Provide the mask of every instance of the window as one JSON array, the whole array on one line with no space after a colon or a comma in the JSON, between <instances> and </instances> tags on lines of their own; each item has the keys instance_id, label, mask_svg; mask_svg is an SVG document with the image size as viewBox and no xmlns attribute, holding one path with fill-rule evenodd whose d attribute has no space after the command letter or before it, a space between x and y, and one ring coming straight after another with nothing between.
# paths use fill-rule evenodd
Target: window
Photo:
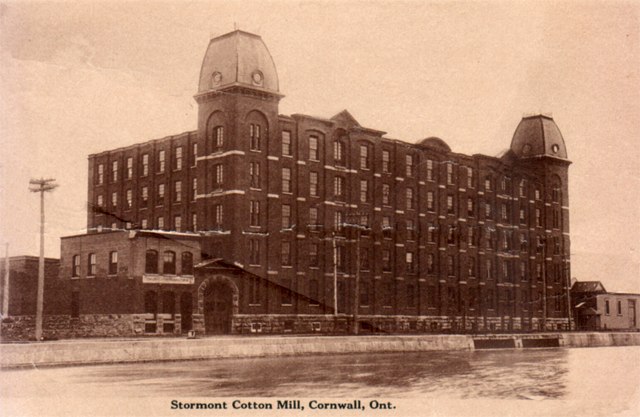
<instances>
[{"instance_id":1,"label":"window","mask_svg":"<svg viewBox=\"0 0 640 417\"><path fill-rule=\"evenodd\" d=\"M198 153L198 145L197 143L193 143L192 146L192 166L196 166Z\"/></svg>"},{"instance_id":2,"label":"window","mask_svg":"<svg viewBox=\"0 0 640 417\"><path fill-rule=\"evenodd\" d=\"M283 131L282 134L282 155L287 156L291 156L292 154L291 137L291 132L287 131Z\"/></svg>"},{"instance_id":3,"label":"window","mask_svg":"<svg viewBox=\"0 0 640 417\"><path fill-rule=\"evenodd\" d=\"M454 199L453 195L447 195L447 213L450 214L454 214L455 212L454 203Z\"/></svg>"},{"instance_id":4,"label":"window","mask_svg":"<svg viewBox=\"0 0 640 417\"><path fill-rule=\"evenodd\" d=\"M340 234L343 230L343 212L341 211L336 211L334 215L334 230Z\"/></svg>"},{"instance_id":5,"label":"window","mask_svg":"<svg viewBox=\"0 0 640 417\"><path fill-rule=\"evenodd\" d=\"M454 256L447 256L447 272L448 276L454 276L455 272Z\"/></svg>"},{"instance_id":6,"label":"window","mask_svg":"<svg viewBox=\"0 0 640 417\"><path fill-rule=\"evenodd\" d=\"M87 276L95 276L96 274L96 254L91 252L88 256L88 263Z\"/></svg>"},{"instance_id":7,"label":"window","mask_svg":"<svg viewBox=\"0 0 640 417\"><path fill-rule=\"evenodd\" d=\"M491 176L487 176L486 178L485 176L485 190L488 191L492 191L493 187L493 182Z\"/></svg>"},{"instance_id":8,"label":"window","mask_svg":"<svg viewBox=\"0 0 640 417\"><path fill-rule=\"evenodd\" d=\"M470 188L474 188L474 172L473 168L469 167L466 167L467 175L467 187Z\"/></svg>"},{"instance_id":9,"label":"window","mask_svg":"<svg viewBox=\"0 0 640 417\"><path fill-rule=\"evenodd\" d=\"M260 305L260 277L249 277L249 304L254 305Z\"/></svg>"},{"instance_id":10,"label":"window","mask_svg":"<svg viewBox=\"0 0 640 417\"><path fill-rule=\"evenodd\" d=\"M416 303L416 297L415 286L411 284L410 284L406 286L407 298L407 307L411 308L415 307Z\"/></svg>"},{"instance_id":11,"label":"window","mask_svg":"<svg viewBox=\"0 0 640 417\"><path fill-rule=\"evenodd\" d=\"M555 182L552 187L552 201L555 203L559 203L561 199L560 198L561 190L559 182L559 180Z\"/></svg>"},{"instance_id":12,"label":"window","mask_svg":"<svg viewBox=\"0 0 640 417\"><path fill-rule=\"evenodd\" d=\"M74 277L79 277L80 271L80 255L74 255L72 258L72 272L71 276Z\"/></svg>"},{"instance_id":13,"label":"window","mask_svg":"<svg viewBox=\"0 0 640 417\"><path fill-rule=\"evenodd\" d=\"M622 315L622 301L618 300L617 301L617 315Z\"/></svg>"},{"instance_id":14,"label":"window","mask_svg":"<svg viewBox=\"0 0 640 417\"><path fill-rule=\"evenodd\" d=\"M434 192L432 191L428 191L427 194L427 210L430 212L434 212L435 210L434 196Z\"/></svg>"},{"instance_id":15,"label":"window","mask_svg":"<svg viewBox=\"0 0 640 417\"><path fill-rule=\"evenodd\" d=\"M147 207L148 203L148 188L147 186L143 186L141 189L141 207Z\"/></svg>"},{"instance_id":16,"label":"window","mask_svg":"<svg viewBox=\"0 0 640 417\"><path fill-rule=\"evenodd\" d=\"M312 267L316 267L319 265L318 252L318 244L316 243L310 243L309 250L309 266Z\"/></svg>"},{"instance_id":17,"label":"window","mask_svg":"<svg viewBox=\"0 0 640 417\"><path fill-rule=\"evenodd\" d=\"M164 218L163 216L159 216L157 219L157 227L159 230L163 230L164 228Z\"/></svg>"},{"instance_id":18,"label":"window","mask_svg":"<svg viewBox=\"0 0 640 417\"><path fill-rule=\"evenodd\" d=\"M453 168L453 164L449 163L447 163L446 166L446 172L447 184L449 185L453 185L454 183Z\"/></svg>"},{"instance_id":19,"label":"window","mask_svg":"<svg viewBox=\"0 0 640 417\"><path fill-rule=\"evenodd\" d=\"M103 207L104 205L104 200L102 195L98 195L97 197L97 201L96 203L98 207Z\"/></svg>"},{"instance_id":20,"label":"window","mask_svg":"<svg viewBox=\"0 0 640 417\"><path fill-rule=\"evenodd\" d=\"M492 279L494 274L493 267L493 260L491 259L487 259L485 265L486 279Z\"/></svg>"},{"instance_id":21,"label":"window","mask_svg":"<svg viewBox=\"0 0 640 417\"><path fill-rule=\"evenodd\" d=\"M406 166L405 164L406 170L406 176L408 177L412 177L414 173L414 156L412 155L406 155L405 160Z\"/></svg>"},{"instance_id":22,"label":"window","mask_svg":"<svg viewBox=\"0 0 640 417\"><path fill-rule=\"evenodd\" d=\"M360 251L360 270L364 271L368 271L370 268L370 249L368 248L361 248Z\"/></svg>"},{"instance_id":23,"label":"window","mask_svg":"<svg viewBox=\"0 0 640 417\"><path fill-rule=\"evenodd\" d=\"M526 206L523 204L519 210L519 220L520 224L526 224Z\"/></svg>"},{"instance_id":24,"label":"window","mask_svg":"<svg viewBox=\"0 0 640 417\"><path fill-rule=\"evenodd\" d=\"M174 226L173 230L177 232L181 232L182 230L182 219L181 215L174 215Z\"/></svg>"},{"instance_id":25,"label":"window","mask_svg":"<svg viewBox=\"0 0 640 417\"><path fill-rule=\"evenodd\" d=\"M313 229L315 229L318 224L318 211L317 207L310 207L309 210L309 222Z\"/></svg>"},{"instance_id":26,"label":"window","mask_svg":"<svg viewBox=\"0 0 640 417\"><path fill-rule=\"evenodd\" d=\"M436 243L436 227L434 224L430 223L427 227L427 239L428 243Z\"/></svg>"},{"instance_id":27,"label":"window","mask_svg":"<svg viewBox=\"0 0 640 417\"><path fill-rule=\"evenodd\" d=\"M291 227L291 206L287 204L283 204L282 207L282 228L285 229L290 229Z\"/></svg>"},{"instance_id":28,"label":"window","mask_svg":"<svg viewBox=\"0 0 640 417\"><path fill-rule=\"evenodd\" d=\"M117 182L118 180L118 161L113 161L112 164L112 182Z\"/></svg>"},{"instance_id":29,"label":"window","mask_svg":"<svg viewBox=\"0 0 640 417\"><path fill-rule=\"evenodd\" d=\"M524 198L526 197L527 193L526 194L527 188L527 184L525 179L522 179L519 181L518 190L519 197Z\"/></svg>"},{"instance_id":30,"label":"window","mask_svg":"<svg viewBox=\"0 0 640 417\"><path fill-rule=\"evenodd\" d=\"M469 197L467 201L467 216L470 217L474 217L475 211L475 202L473 198L471 197Z\"/></svg>"},{"instance_id":31,"label":"window","mask_svg":"<svg viewBox=\"0 0 640 417\"><path fill-rule=\"evenodd\" d=\"M291 169L289 168L282 168L282 192L285 193L290 193L292 192L291 179Z\"/></svg>"},{"instance_id":32,"label":"window","mask_svg":"<svg viewBox=\"0 0 640 417\"><path fill-rule=\"evenodd\" d=\"M435 261L434 256L432 253L428 253L427 256L427 273L429 274L433 274L435 271Z\"/></svg>"},{"instance_id":33,"label":"window","mask_svg":"<svg viewBox=\"0 0 640 417\"><path fill-rule=\"evenodd\" d=\"M540 227L542 226L542 222L541 211L539 208L536 208L535 211L536 227Z\"/></svg>"},{"instance_id":34,"label":"window","mask_svg":"<svg viewBox=\"0 0 640 417\"><path fill-rule=\"evenodd\" d=\"M249 242L249 263L252 265L260 265L260 242L256 239L251 239Z\"/></svg>"},{"instance_id":35,"label":"window","mask_svg":"<svg viewBox=\"0 0 640 417\"><path fill-rule=\"evenodd\" d=\"M72 291L71 296L71 317L74 318L78 318L79 316L80 304L80 293L77 291Z\"/></svg>"},{"instance_id":36,"label":"window","mask_svg":"<svg viewBox=\"0 0 640 417\"><path fill-rule=\"evenodd\" d=\"M370 169L369 146L364 144L360 146L360 168L366 170Z\"/></svg>"},{"instance_id":37,"label":"window","mask_svg":"<svg viewBox=\"0 0 640 417\"><path fill-rule=\"evenodd\" d=\"M281 243L281 264L284 266L291 266L291 243L288 241L284 241L282 242Z\"/></svg>"},{"instance_id":38,"label":"window","mask_svg":"<svg viewBox=\"0 0 640 417\"><path fill-rule=\"evenodd\" d=\"M540 200L541 198L541 186L538 184L535 185L534 196L535 200Z\"/></svg>"},{"instance_id":39,"label":"window","mask_svg":"<svg viewBox=\"0 0 640 417\"><path fill-rule=\"evenodd\" d=\"M191 192L192 196L192 200L195 201L197 197L197 186L198 188L197 178L193 178L192 181L192 188Z\"/></svg>"},{"instance_id":40,"label":"window","mask_svg":"<svg viewBox=\"0 0 640 417\"><path fill-rule=\"evenodd\" d=\"M260 202L258 201L250 201L250 226L259 226L260 224Z\"/></svg>"},{"instance_id":41,"label":"window","mask_svg":"<svg viewBox=\"0 0 640 417\"><path fill-rule=\"evenodd\" d=\"M345 259L346 254L345 247L341 245L337 245L339 246L336 246L336 254L337 262L336 267L339 272L345 272L346 264L346 257Z\"/></svg>"},{"instance_id":42,"label":"window","mask_svg":"<svg viewBox=\"0 0 640 417\"><path fill-rule=\"evenodd\" d=\"M338 140L334 142L334 156L335 164L338 165L344 166L345 164L345 146L343 142Z\"/></svg>"},{"instance_id":43,"label":"window","mask_svg":"<svg viewBox=\"0 0 640 417\"><path fill-rule=\"evenodd\" d=\"M383 250L382 253L382 267L383 271L391 271L391 255L389 250Z\"/></svg>"},{"instance_id":44,"label":"window","mask_svg":"<svg viewBox=\"0 0 640 417\"><path fill-rule=\"evenodd\" d=\"M166 172L165 171L165 152L164 150L160 150L159 152L158 150L158 158L157 156L158 164L158 168L157 172L160 173Z\"/></svg>"},{"instance_id":45,"label":"window","mask_svg":"<svg viewBox=\"0 0 640 417\"><path fill-rule=\"evenodd\" d=\"M216 151L222 148L224 144L224 127L222 126L218 126L214 128L214 130L213 145L212 150Z\"/></svg>"},{"instance_id":46,"label":"window","mask_svg":"<svg viewBox=\"0 0 640 417\"><path fill-rule=\"evenodd\" d=\"M284 279L282 284L281 291L281 304L284 305L291 305L292 303L292 290L291 292L292 280L290 279Z\"/></svg>"},{"instance_id":47,"label":"window","mask_svg":"<svg viewBox=\"0 0 640 417\"><path fill-rule=\"evenodd\" d=\"M309 190L310 196L315 197L319 196L318 195L318 173L312 170L309 174Z\"/></svg>"},{"instance_id":48,"label":"window","mask_svg":"<svg viewBox=\"0 0 640 417\"><path fill-rule=\"evenodd\" d=\"M223 206L220 204L216 204L214 207L214 214L215 216L214 221L215 227L219 229L222 227L223 221Z\"/></svg>"},{"instance_id":49,"label":"window","mask_svg":"<svg viewBox=\"0 0 640 417\"><path fill-rule=\"evenodd\" d=\"M336 198L344 198L345 184L345 178L341 176L336 176L334 179L334 194Z\"/></svg>"},{"instance_id":50,"label":"window","mask_svg":"<svg viewBox=\"0 0 640 417\"><path fill-rule=\"evenodd\" d=\"M193 275L193 256L191 252L182 252L181 259L181 274L184 275Z\"/></svg>"},{"instance_id":51,"label":"window","mask_svg":"<svg viewBox=\"0 0 640 417\"><path fill-rule=\"evenodd\" d=\"M319 295L319 287L318 280L312 278L309 282L309 304L312 305L318 305L320 304Z\"/></svg>"},{"instance_id":52,"label":"window","mask_svg":"<svg viewBox=\"0 0 640 417\"><path fill-rule=\"evenodd\" d=\"M146 218L141 220L141 224L140 225L141 229L147 229L148 227L148 220Z\"/></svg>"},{"instance_id":53,"label":"window","mask_svg":"<svg viewBox=\"0 0 640 417\"><path fill-rule=\"evenodd\" d=\"M366 180L361 180L360 183L360 202L365 203L368 201L368 181Z\"/></svg>"},{"instance_id":54,"label":"window","mask_svg":"<svg viewBox=\"0 0 640 417\"><path fill-rule=\"evenodd\" d=\"M180 146L175 149L174 156L174 169L177 170L181 170L183 165L183 148Z\"/></svg>"},{"instance_id":55,"label":"window","mask_svg":"<svg viewBox=\"0 0 640 417\"><path fill-rule=\"evenodd\" d=\"M502 203L501 206L501 219L504 221L508 221L509 219L508 206L506 203Z\"/></svg>"},{"instance_id":56,"label":"window","mask_svg":"<svg viewBox=\"0 0 640 417\"><path fill-rule=\"evenodd\" d=\"M507 176L503 176L501 182L501 191L507 193L511 193L511 178Z\"/></svg>"},{"instance_id":57,"label":"window","mask_svg":"<svg viewBox=\"0 0 640 417\"><path fill-rule=\"evenodd\" d=\"M427 181L434 181L434 161L430 159L427 159L426 164Z\"/></svg>"},{"instance_id":58,"label":"window","mask_svg":"<svg viewBox=\"0 0 640 417\"><path fill-rule=\"evenodd\" d=\"M98 166L97 173L97 184L100 185L104 183L104 166L103 164L99 164Z\"/></svg>"},{"instance_id":59,"label":"window","mask_svg":"<svg viewBox=\"0 0 640 417\"><path fill-rule=\"evenodd\" d=\"M385 205L389 205L390 203L390 188L389 184L383 184L382 187L382 204Z\"/></svg>"},{"instance_id":60,"label":"window","mask_svg":"<svg viewBox=\"0 0 640 417\"><path fill-rule=\"evenodd\" d=\"M132 205L133 194L131 189L127 189L129 190L126 190L126 208L129 209L133 206Z\"/></svg>"},{"instance_id":61,"label":"window","mask_svg":"<svg viewBox=\"0 0 640 417\"><path fill-rule=\"evenodd\" d=\"M382 153L382 172L385 173L390 173L390 152L387 150L383 150Z\"/></svg>"},{"instance_id":62,"label":"window","mask_svg":"<svg viewBox=\"0 0 640 417\"><path fill-rule=\"evenodd\" d=\"M180 181L175 181L174 186L174 202L181 202L182 200L182 182Z\"/></svg>"},{"instance_id":63,"label":"window","mask_svg":"<svg viewBox=\"0 0 640 417\"><path fill-rule=\"evenodd\" d=\"M193 231L197 231L198 230L197 223L197 215L196 213L192 213L191 220L192 225L192 229Z\"/></svg>"},{"instance_id":64,"label":"window","mask_svg":"<svg viewBox=\"0 0 640 417\"><path fill-rule=\"evenodd\" d=\"M162 184L158 184L157 194L156 205L163 205L164 201L165 191L165 185L161 183Z\"/></svg>"},{"instance_id":65,"label":"window","mask_svg":"<svg viewBox=\"0 0 640 417\"><path fill-rule=\"evenodd\" d=\"M527 267L526 262L522 261L520 261L519 271L520 273L520 280L523 281L527 281Z\"/></svg>"},{"instance_id":66,"label":"window","mask_svg":"<svg viewBox=\"0 0 640 417\"><path fill-rule=\"evenodd\" d=\"M490 219L492 218L492 207L490 202L486 202L485 205L485 218Z\"/></svg>"},{"instance_id":67,"label":"window","mask_svg":"<svg viewBox=\"0 0 640 417\"><path fill-rule=\"evenodd\" d=\"M147 154L143 154L142 157L142 176L147 176L149 171L149 155Z\"/></svg>"},{"instance_id":68,"label":"window","mask_svg":"<svg viewBox=\"0 0 640 417\"><path fill-rule=\"evenodd\" d=\"M542 264L538 263L536 265L536 278L538 281L542 281Z\"/></svg>"},{"instance_id":69,"label":"window","mask_svg":"<svg viewBox=\"0 0 640 417\"><path fill-rule=\"evenodd\" d=\"M388 216L383 216L382 221L382 227L383 237L389 239L391 238L392 230L391 226L390 217Z\"/></svg>"},{"instance_id":70,"label":"window","mask_svg":"<svg viewBox=\"0 0 640 417\"><path fill-rule=\"evenodd\" d=\"M261 187L260 174L260 163L258 162L251 162L249 167L250 169L250 187L253 188L260 189Z\"/></svg>"},{"instance_id":71,"label":"window","mask_svg":"<svg viewBox=\"0 0 640 417\"><path fill-rule=\"evenodd\" d=\"M112 251L109 253L109 257L108 274L111 275L116 275L118 271L118 252L116 251Z\"/></svg>"},{"instance_id":72,"label":"window","mask_svg":"<svg viewBox=\"0 0 640 417\"><path fill-rule=\"evenodd\" d=\"M309 139L309 159L314 161L318 161L319 160L318 149L318 137L316 136L310 136Z\"/></svg>"},{"instance_id":73,"label":"window","mask_svg":"<svg viewBox=\"0 0 640 417\"><path fill-rule=\"evenodd\" d=\"M605 314L608 315L610 314L610 304L609 300L605 300Z\"/></svg>"},{"instance_id":74,"label":"window","mask_svg":"<svg viewBox=\"0 0 640 417\"><path fill-rule=\"evenodd\" d=\"M476 269L477 267L476 262L476 258L471 256L468 259L468 275L471 279L476 277Z\"/></svg>"},{"instance_id":75,"label":"window","mask_svg":"<svg viewBox=\"0 0 640 417\"><path fill-rule=\"evenodd\" d=\"M163 274L175 275L176 273L176 256L175 252L171 251L165 251L163 255Z\"/></svg>"},{"instance_id":76,"label":"window","mask_svg":"<svg viewBox=\"0 0 640 417\"><path fill-rule=\"evenodd\" d=\"M475 226L472 225L467 228L467 242L468 246L475 246L476 242L476 235L477 235Z\"/></svg>"},{"instance_id":77,"label":"window","mask_svg":"<svg viewBox=\"0 0 640 417\"><path fill-rule=\"evenodd\" d=\"M409 241L415 240L415 234L416 236L415 229L415 224L413 220L407 220L406 223L406 229L407 233L406 236L407 240L411 240Z\"/></svg>"},{"instance_id":78,"label":"window","mask_svg":"<svg viewBox=\"0 0 640 417\"><path fill-rule=\"evenodd\" d=\"M454 245L456 240L456 232L457 230L455 226L449 226L447 229L447 243L450 245Z\"/></svg>"},{"instance_id":79,"label":"window","mask_svg":"<svg viewBox=\"0 0 640 417\"><path fill-rule=\"evenodd\" d=\"M510 265L509 261L503 259L502 264L502 275L503 281L510 282L512 281L511 273L510 269Z\"/></svg>"},{"instance_id":80,"label":"window","mask_svg":"<svg viewBox=\"0 0 640 417\"><path fill-rule=\"evenodd\" d=\"M223 164L216 164L214 170L215 168L215 179L214 188L221 188L222 185L224 180L224 168Z\"/></svg>"},{"instance_id":81,"label":"window","mask_svg":"<svg viewBox=\"0 0 640 417\"><path fill-rule=\"evenodd\" d=\"M117 192L113 192L111 198L111 205L114 209L117 208L118 202L118 196Z\"/></svg>"},{"instance_id":82,"label":"window","mask_svg":"<svg viewBox=\"0 0 640 417\"><path fill-rule=\"evenodd\" d=\"M133 159L132 157L128 157L126 160L126 177L127 179L131 179L133 176Z\"/></svg>"},{"instance_id":83,"label":"window","mask_svg":"<svg viewBox=\"0 0 640 417\"><path fill-rule=\"evenodd\" d=\"M260 150L261 148L261 126L257 124L250 124L249 129L250 127L250 149L256 151Z\"/></svg>"},{"instance_id":84,"label":"window","mask_svg":"<svg viewBox=\"0 0 640 417\"><path fill-rule=\"evenodd\" d=\"M415 208L414 191L412 188L407 188L406 191L406 207L408 210L412 210Z\"/></svg>"},{"instance_id":85,"label":"window","mask_svg":"<svg viewBox=\"0 0 640 417\"><path fill-rule=\"evenodd\" d=\"M558 209L554 209L553 212L553 227L554 229L558 229L560 226L560 212Z\"/></svg>"},{"instance_id":86,"label":"window","mask_svg":"<svg viewBox=\"0 0 640 417\"><path fill-rule=\"evenodd\" d=\"M405 258L406 262L406 270L409 274L414 272L415 263L414 265L414 253L407 250Z\"/></svg>"}]
</instances>

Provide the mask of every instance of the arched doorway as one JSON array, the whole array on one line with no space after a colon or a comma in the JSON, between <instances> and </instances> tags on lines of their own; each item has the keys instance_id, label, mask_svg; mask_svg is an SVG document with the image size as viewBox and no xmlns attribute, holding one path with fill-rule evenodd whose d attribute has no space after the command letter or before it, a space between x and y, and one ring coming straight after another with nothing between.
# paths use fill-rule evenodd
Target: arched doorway
<instances>
[{"instance_id":1,"label":"arched doorway","mask_svg":"<svg viewBox=\"0 0 640 417\"><path fill-rule=\"evenodd\" d=\"M198 292L198 306L199 312L204 319L205 334L230 334L232 330L233 315L237 314L238 306L238 288L230 278L220 275L207 278L200 286Z\"/></svg>"}]
</instances>

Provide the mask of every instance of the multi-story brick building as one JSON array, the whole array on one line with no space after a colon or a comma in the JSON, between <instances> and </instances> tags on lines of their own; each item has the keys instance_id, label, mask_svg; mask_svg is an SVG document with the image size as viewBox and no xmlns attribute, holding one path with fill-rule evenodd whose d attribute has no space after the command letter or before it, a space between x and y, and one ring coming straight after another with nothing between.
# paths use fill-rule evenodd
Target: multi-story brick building
<instances>
[{"instance_id":1,"label":"multi-story brick building","mask_svg":"<svg viewBox=\"0 0 640 417\"><path fill-rule=\"evenodd\" d=\"M430 137L413 144L385 137L385 132L361 126L347 110L327 119L298 114L280 115L277 108L282 96L274 63L261 37L238 30L211 40L203 61L196 98L199 108L197 130L89 156L88 235L62 240L61 280L83 280L67 273L76 258L84 265L87 256L75 242L91 242L107 261L109 230L156 230L155 239L171 237L173 232L194 237L199 247L193 282L179 287L191 292L191 308L170 309L191 315L195 329L215 331L201 323L207 320L203 288L213 265L230 279L218 279L211 294L227 312L225 331L338 330L357 320L361 329L416 331L447 329L528 329L568 325L569 244L568 161L564 140L553 119L543 115L524 117L516 129L508 152L499 157L454 153L442 139ZM142 296L135 295L129 313L149 313ZM141 281L132 291L146 292L161 284ZM130 262L143 262L131 255Z\"/></svg>"}]
</instances>

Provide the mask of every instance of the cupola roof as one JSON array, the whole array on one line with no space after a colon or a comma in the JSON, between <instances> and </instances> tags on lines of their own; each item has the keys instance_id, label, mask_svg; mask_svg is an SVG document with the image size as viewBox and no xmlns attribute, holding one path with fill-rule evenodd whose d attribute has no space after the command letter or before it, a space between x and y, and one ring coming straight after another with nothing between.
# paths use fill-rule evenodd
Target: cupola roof
<instances>
[{"instance_id":1,"label":"cupola roof","mask_svg":"<svg viewBox=\"0 0 640 417\"><path fill-rule=\"evenodd\" d=\"M515 131L510 147L514 154L519 158L547 156L564 159L568 159L565 143L561 133L554 120L549 116L541 115L523 117Z\"/></svg>"}]
</instances>

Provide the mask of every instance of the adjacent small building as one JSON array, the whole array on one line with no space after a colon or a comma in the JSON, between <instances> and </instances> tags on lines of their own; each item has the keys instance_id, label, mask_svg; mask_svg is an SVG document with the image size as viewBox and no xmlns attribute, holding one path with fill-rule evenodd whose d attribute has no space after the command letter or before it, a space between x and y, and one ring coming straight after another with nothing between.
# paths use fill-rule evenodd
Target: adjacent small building
<instances>
[{"instance_id":1,"label":"adjacent small building","mask_svg":"<svg viewBox=\"0 0 640 417\"><path fill-rule=\"evenodd\" d=\"M607 292L601 281L584 281L574 283L571 289L575 322L578 330L639 330L640 314L638 310L638 304L640 304L640 294Z\"/></svg>"}]
</instances>

